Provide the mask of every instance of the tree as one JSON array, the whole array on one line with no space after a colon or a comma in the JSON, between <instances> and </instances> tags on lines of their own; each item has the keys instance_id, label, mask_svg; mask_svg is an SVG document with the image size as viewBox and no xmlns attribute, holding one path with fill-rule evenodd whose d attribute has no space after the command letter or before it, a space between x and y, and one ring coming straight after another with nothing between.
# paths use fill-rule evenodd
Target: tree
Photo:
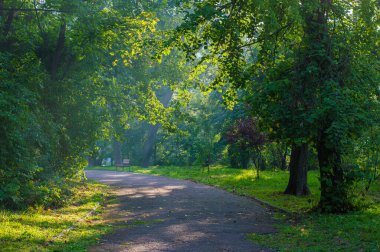
<instances>
[{"instance_id":1,"label":"tree","mask_svg":"<svg viewBox=\"0 0 380 252\"><path fill-rule=\"evenodd\" d=\"M147 138L145 142L143 147L142 158L142 166L144 167L148 167L151 163L151 158L153 154L155 144L158 130L161 125L158 123L154 124L156 125L151 125L149 126ZM161 97L160 101L165 108L167 108L172 97L173 93L171 89L166 87L162 96Z\"/></svg>"},{"instance_id":2,"label":"tree","mask_svg":"<svg viewBox=\"0 0 380 252\"><path fill-rule=\"evenodd\" d=\"M236 122L230 129L227 133L227 138L229 143L238 145L243 151L248 151L248 156L244 164L243 168L247 168L248 162L252 153L254 162L257 172L257 180L260 176L260 173L259 173L262 161L263 160L261 152L263 147L267 141L266 135L259 130L257 120L249 118L247 119L241 119Z\"/></svg>"},{"instance_id":3,"label":"tree","mask_svg":"<svg viewBox=\"0 0 380 252\"><path fill-rule=\"evenodd\" d=\"M125 80L127 76L119 73L127 69L131 62L141 55L144 39L151 38L157 21L151 13L144 12L132 13L130 4L117 1L17 1L2 0L0 4L0 65L0 118L1 122L0 187L0 205L11 208L21 208L31 205L57 206L64 203L70 189L71 182L80 178L86 163L85 157L96 141L110 134L118 126L115 122L125 126L128 116L136 117L144 106L152 92L141 93L142 85L123 85L120 80ZM117 80L111 76L116 72L121 78Z\"/></svg>"},{"instance_id":4,"label":"tree","mask_svg":"<svg viewBox=\"0 0 380 252\"><path fill-rule=\"evenodd\" d=\"M289 166L290 175L288 184L285 190L284 194L290 194L299 196L304 195L310 195L310 190L307 184L307 173L308 165L307 167L308 149L308 145L304 143L301 146L293 145L292 148Z\"/></svg>"},{"instance_id":5,"label":"tree","mask_svg":"<svg viewBox=\"0 0 380 252\"><path fill-rule=\"evenodd\" d=\"M226 100L236 97L236 89L243 88L252 94L246 101L252 105L253 113L258 115L261 122L272 137L295 146L315 145L318 153L321 181L321 196L319 207L323 212L342 212L350 210L353 206L349 195L350 185L357 176L352 176L352 166L343 164L343 157L348 143L363 133L364 129L374 123L378 109L379 52L378 47L378 6L376 1L367 0L348 4L344 1L315 0L311 1L241 1L210 1L194 2L192 11L187 12L184 24L177 28L178 43L187 53L188 57L198 62L199 68L210 62L217 66L219 74L209 88L216 89L227 85ZM303 166L305 158L301 154L306 152L301 150L291 156L299 159L290 163L295 167ZM304 179L305 175L297 175L294 179ZM305 172L304 166L300 171Z\"/></svg>"}]
</instances>

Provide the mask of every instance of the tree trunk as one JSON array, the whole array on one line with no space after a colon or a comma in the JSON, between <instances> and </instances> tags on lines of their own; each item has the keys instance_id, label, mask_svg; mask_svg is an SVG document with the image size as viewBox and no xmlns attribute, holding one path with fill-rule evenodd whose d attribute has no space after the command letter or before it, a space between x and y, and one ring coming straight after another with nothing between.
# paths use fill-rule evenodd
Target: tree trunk
<instances>
[{"instance_id":1,"label":"tree trunk","mask_svg":"<svg viewBox=\"0 0 380 252\"><path fill-rule=\"evenodd\" d=\"M101 160L99 159L95 156L88 156L87 159L89 168L90 167L97 166L101 166Z\"/></svg>"},{"instance_id":2,"label":"tree trunk","mask_svg":"<svg viewBox=\"0 0 380 252\"><path fill-rule=\"evenodd\" d=\"M7 36L11 30L12 23L17 13L16 8L14 7L12 7L9 11L7 18L4 24L3 34L5 38L6 36L7 38Z\"/></svg>"},{"instance_id":3,"label":"tree trunk","mask_svg":"<svg viewBox=\"0 0 380 252\"><path fill-rule=\"evenodd\" d=\"M318 158L320 170L320 175L321 195L319 203L319 208L322 212L335 213L341 213L349 211L353 208L348 196L348 188L345 179L342 164L341 157L341 153L333 146L327 145L327 135L324 133L322 133L317 144Z\"/></svg>"},{"instance_id":4,"label":"tree trunk","mask_svg":"<svg viewBox=\"0 0 380 252\"><path fill-rule=\"evenodd\" d=\"M246 169L247 169L249 164L250 158L250 154L249 150L248 150L245 148L241 148L240 151L239 156L240 160L240 164L241 168Z\"/></svg>"},{"instance_id":5,"label":"tree trunk","mask_svg":"<svg viewBox=\"0 0 380 252\"><path fill-rule=\"evenodd\" d=\"M253 151L255 152L253 156L253 162L256 169L256 178L257 180L260 179L260 172L262 165L262 161L263 161L262 159L261 152L258 150Z\"/></svg>"},{"instance_id":6,"label":"tree trunk","mask_svg":"<svg viewBox=\"0 0 380 252\"><path fill-rule=\"evenodd\" d=\"M147 139L145 143L144 143L142 155L142 161L141 165L144 167L148 167L151 163L152 156L154 151L154 148L156 141L157 134L158 130L161 126L158 122L157 124L149 126ZM173 94L173 92L168 88L169 89L165 92L160 100L164 107L168 106Z\"/></svg>"},{"instance_id":7,"label":"tree trunk","mask_svg":"<svg viewBox=\"0 0 380 252\"><path fill-rule=\"evenodd\" d=\"M3 8L4 10L4 0L0 0L0 16L3 17L4 15Z\"/></svg>"},{"instance_id":8,"label":"tree trunk","mask_svg":"<svg viewBox=\"0 0 380 252\"><path fill-rule=\"evenodd\" d=\"M50 71L51 79L56 81L57 77L58 66L61 60L64 48L65 40L66 28L66 24L67 23L63 22L60 27L59 34L55 51L51 61Z\"/></svg>"},{"instance_id":9,"label":"tree trunk","mask_svg":"<svg viewBox=\"0 0 380 252\"><path fill-rule=\"evenodd\" d=\"M148 134L146 142L144 144L142 157L142 164L140 164L144 167L148 167L151 163L151 157L154 151L154 148L156 140L158 130L160 126L160 124L156 124L154 125L150 125L148 130Z\"/></svg>"},{"instance_id":10,"label":"tree trunk","mask_svg":"<svg viewBox=\"0 0 380 252\"><path fill-rule=\"evenodd\" d=\"M154 146L153 155L153 163L156 164L157 162L157 145L155 142Z\"/></svg>"},{"instance_id":11,"label":"tree trunk","mask_svg":"<svg viewBox=\"0 0 380 252\"><path fill-rule=\"evenodd\" d=\"M283 153L281 153L281 149L280 148L281 162L280 169L284 171L284 169L285 171L287 167L286 165L286 161L287 151L288 147L286 146L285 145L285 149Z\"/></svg>"},{"instance_id":12,"label":"tree trunk","mask_svg":"<svg viewBox=\"0 0 380 252\"><path fill-rule=\"evenodd\" d=\"M260 178L260 173L261 163L260 165L261 161L261 157L258 153L257 162L256 168L257 174L257 180L261 179Z\"/></svg>"},{"instance_id":13,"label":"tree trunk","mask_svg":"<svg viewBox=\"0 0 380 252\"><path fill-rule=\"evenodd\" d=\"M324 117L321 121L325 123L320 128L318 137L316 143L320 173L320 177L321 195L319 203L319 207L322 212L337 213L347 212L352 208L348 193L348 182L343 171L341 156L341 148L339 145L339 140L332 141L329 137L327 130L334 122L335 118L334 114L339 112L333 108L329 108L330 111L326 111ZM329 23L329 13L332 9L332 0L320 0L320 4L313 16L311 14L306 23L308 28L305 36L309 37L310 42L310 59L318 64L319 72L317 80L323 91L331 92L329 87L332 81L337 83L336 76L332 62L334 58L332 51L333 42L330 36L328 27ZM323 105L323 100L325 96L321 96ZM336 97L335 96L326 96L330 98Z\"/></svg>"},{"instance_id":14,"label":"tree trunk","mask_svg":"<svg viewBox=\"0 0 380 252\"><path fill-rule=\"evenodd\" d=\"M115 166L121 166L122 164L122 156L121 147L121 143L116 140L117 139L113 139L112 147L114 163Z\"/></svg>"},{"instance_id":15,"label":"tree trunk","mask_svg":"<svg viewBox=\"0 0 380 252\"><path fill-rule=\"evenodd\" d=\"M290 175L288 185L284 193L298 196L309 195L310 191L307 184L307 168L308 148L308 144L305 143L300 146L293 144L291 154L289 166Z\"/></svg>"}]
</instances>

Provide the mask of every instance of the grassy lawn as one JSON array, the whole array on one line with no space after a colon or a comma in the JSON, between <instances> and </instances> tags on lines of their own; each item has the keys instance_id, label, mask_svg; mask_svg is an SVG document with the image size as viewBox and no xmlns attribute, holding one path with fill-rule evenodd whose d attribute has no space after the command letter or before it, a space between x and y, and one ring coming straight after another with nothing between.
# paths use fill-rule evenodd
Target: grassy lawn
<instances>
[{"instance_id":1,"label":"grassy lawn","mask_svg":"<svg viewBox=\"0 0 380 252\"><path fill-rule=\"evenodd\" d=\"M259 180L256 179L256 172L252 170L233 169L220 166L213 166L209 172L198 167L154 167L146 168L136 167L124 168L134 172L189 180L218 187L241 195L254 197L297 214L301 212L301 217L296 220L292 218L288 219L286 223L278 225L279 233L274 235L260 235L252 234L248 237L256 243L281 251L380 251L380 184L379 180L372 186L368 200L373 202L370 208L343 215L322 215L306 212L316 205L319 199L319 187L318 172L309 172L308 180L312 195L305 197L298 197L282 194L287 184L289 174L285 172L262 171ZM91 169L115 170L115 167L94 167ZM277 217L287 217L279 213Z\"/></svg>"},{"instance_id":2,"label":"grassy lawn","mask_svg":"<svg viewBox=\"0 0 380 252\"><path fill-rule=\"evenodd\" d=\"M94 243L104 234L111 230L110 226L101 220L102 204L105 200L109 188L96 182L89 182L81 184L76 188L73 201L69 206L58 209L46 209L30 210L22 212L0 211L0 251L85 251L87 246ZM61 238L54 238L60 233L74 224L77 223L75 228L66 233ZM76 222L88 214L99 202L100 204L93 214L79 223Z\"/></svg>"},{"instance_id":3,"label":"grassy lawn","mask_svg":"<svg viewBox=\"0 0 380 252\"><path fill-rule=\"evenodd\" d=\"M266 235L250 234L249 238L256 243L273 248L280 251L372 251L380 251L380 206L361 211L343 215L323 215L311 214L296 222L288 224L278 225L279 233Z\"/></svg>"}]
</instances>

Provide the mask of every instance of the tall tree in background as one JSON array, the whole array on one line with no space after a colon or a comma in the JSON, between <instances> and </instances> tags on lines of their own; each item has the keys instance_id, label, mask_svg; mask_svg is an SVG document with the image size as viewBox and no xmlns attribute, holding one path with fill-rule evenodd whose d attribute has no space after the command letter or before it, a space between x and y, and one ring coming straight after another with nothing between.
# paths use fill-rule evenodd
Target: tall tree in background
<instances>
[{"instance_id":1,"label":"tall tree in background","mask_svg":"<svg viewBox=\"0 0 380 252\"><path fill-rule=\"evenodd\" d=\"M156 141L157 133L162 124L158 123L157 123L153 125L149 125L146 141L145 141L142 152L142 161L141 165L144 167L147 167L152 164L152 156L153 154ZM165 87L161 89L161 96L157 99L162 103L163 107L167 108L169 105L171 99L172 99L173 92L169 87Z\"/></svg>"}]
</instances>

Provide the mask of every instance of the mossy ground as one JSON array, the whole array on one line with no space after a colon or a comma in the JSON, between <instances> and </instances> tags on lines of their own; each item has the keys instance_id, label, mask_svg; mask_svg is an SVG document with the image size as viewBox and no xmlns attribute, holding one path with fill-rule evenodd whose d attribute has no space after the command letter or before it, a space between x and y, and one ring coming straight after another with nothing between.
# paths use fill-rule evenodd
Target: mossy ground
<instances>
[{"instance_id":1,"label":"mossy ground","mask_svg":"<svg viewBox=\"0 0 380 252\"><path fill-rule=\"evenodd\" d=\"M278 234L263 235L251 234L248 238L256 243L281 251L380 251L380 182L376 181L369 193L367 200L372 201L371 206L362 210L342 215L323 215L309 212L319 201L319 183L318 172L314 171L309 172L308 180L312 195L304 197L297 197L283 194L289 176L288 172L278 171L262 171L257 181L256 171L250 170L233 169L221 166L213 166L208 173L207 168L193 167L158 167L143 168L134 166L129 168L101 167L95 167L91 169L124 170L147 174L165 176L180 179L185 179L221 188L237 194L254 197L292 212L297 219L291 218L282 214L276 214L276 217L285 219L284 224L278 225Z\"/></svg>"},{"instance_id":2,"label":"mossy ground","mask_svg":"<svg viewBox=\"0 0 380 252\"><path fill-rule=\"evenodd\" d=\"M28 209L27 211L15 212L4 210L0 210L0 241L1 251L81 251L85 251L86 247L94 243L104 234L111 230L111 226L103 221L101 214L103 210L102 205L105 201L109 191L107 186L91 181L80 183L74 190L74 197L71 204L65 207L58 209ZM75 228L66 233L61 237L57 239L55 237L75 223ZM91 216L78 223L77 221L87 215L98 203L99 205Z\"/></svg>"}]
</instances>

